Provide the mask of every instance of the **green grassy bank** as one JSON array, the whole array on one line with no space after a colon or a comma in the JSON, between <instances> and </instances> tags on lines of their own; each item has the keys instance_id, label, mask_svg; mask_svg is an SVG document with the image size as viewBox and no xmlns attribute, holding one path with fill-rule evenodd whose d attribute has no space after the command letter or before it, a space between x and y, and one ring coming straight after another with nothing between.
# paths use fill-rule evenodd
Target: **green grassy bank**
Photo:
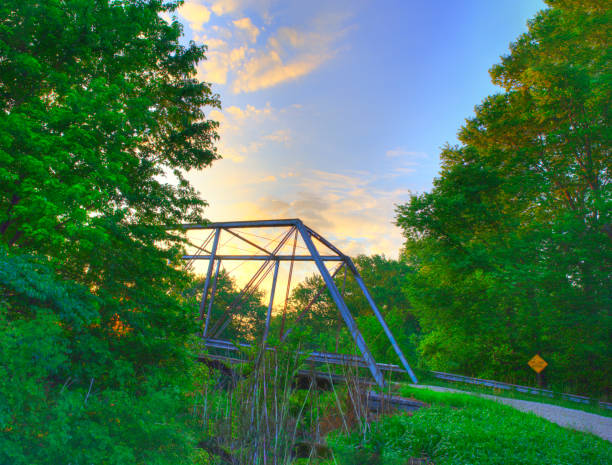
<instances>
[{"instance_id":1,"label":"green grassy bank","mask_svg":"<svg viewBox=\"0 0 612 465\"><path fill-rule=\"evenodd\" d=\"M528 464L549 465L606 465L612 463L612 444L593 435L574 431L561 427L534 415L521 412L493 401L462 394L444 393L406 387L402 389L402 394L427 402L431 407L421 409L413 414L399 414L385 417L372 425L369 433L365 436L354 434L347 435L333 434L327 439L333 451L336 464L407 464L410 457L426 457L437 465L524 465Z\"/></svg>"}]
</instances>

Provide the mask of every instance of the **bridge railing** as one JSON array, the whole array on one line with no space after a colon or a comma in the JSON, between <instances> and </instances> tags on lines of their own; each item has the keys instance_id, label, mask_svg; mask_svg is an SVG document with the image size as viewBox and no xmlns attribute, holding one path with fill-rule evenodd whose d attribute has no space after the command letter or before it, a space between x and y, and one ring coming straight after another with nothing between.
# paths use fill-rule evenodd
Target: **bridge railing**
<instances>
[{"instance_id":1,"label":"bridge railing","mask_svg":"<svg viewBox=\"0 0 612 465\"><path fill-rule=\"evenodd\" d=\"M557 393L550 390L501 382L497 381L470 377L461 375L432 371L431 373L435 378L450 381L461 382L469 384L482 385L494 388L508 390L512 390L523 393L536 394L552 398L557 397L577 403L589 404L595 402L601 407L607 409L612 410L612 403L599 401L595 401L588 397L578 395L562 393Z\"/></svg>"},{"instance_id":2,"label":"bridge railing","mask_svg":"<svg viewBox=\"0 0 612 465\"><path fill-rule=\"evenodd\" d=\"M310 351L306 352L298 352L302 355L307 355L306 362L352 366L359 368L368 368L366 361L360 356L317 351ZM247 343L235 343L225 340L208 338L204 341L207 348L220 349L235 352L239 351L238 347L251 348L251 345ZM375 363L381 371L405 373L403 368L395 364ZM266 350L273 351L276 349L267 346Z\"/></svg>"},{"instance_id":3,"label":"bridge railing","mask_svg":"<svg viewBox=\"0 0 612 465\"><path fill-rule=\"evenodd\" d=\"M477 385L481 385L493 388L507 390L511 390L523 393L540 395L551 398L560 398L578 403L587 404L596 403L599 407L612 410L612 403L607 402L597 401L585 396L555 392L550 390L527 386L519 385L492 380L470 377L462 375L448 373L436 371L432 371L431 373L435 378L447 381L458 382ZM314 351L316 352L309 352L306 361L318 363L324 363L342 365L349 365L366 368L368 366L361 356ZM234 343L226 340L214 339L210 338L204 341L207 348L223 349L235 352L239 351L238 346L250 349L251 345L246 343ZM397 365L389 364L377 363L378 368L383 371L402 372L406 371ZM268 347L267 350L274 350L274 348Z\"/></svg>"}]
</instances>

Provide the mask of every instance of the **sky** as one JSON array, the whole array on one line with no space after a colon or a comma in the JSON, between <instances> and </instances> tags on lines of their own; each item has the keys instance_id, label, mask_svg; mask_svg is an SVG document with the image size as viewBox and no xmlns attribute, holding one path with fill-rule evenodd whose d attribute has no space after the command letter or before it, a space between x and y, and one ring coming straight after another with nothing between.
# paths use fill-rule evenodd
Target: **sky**
<instances>
[{"instance_id":1,"label":"sky","mask_svg":"<svg viewBox=\"0 0 612 465\"><path fill-rule=\"evenodd\" d=\"M208 45L207 60L198 66L198 78L211 83L213 90L221 96L222 110L208 109L206 117L220 122L219 152L223 158L202 171L190 171L188 178L210 204L205 214L211 221L292 218L300 218L349 255L379 253L396 259L403 240L400 229L394 225L395 205L407 202L411 194L429 191L439 169L439 151L446 143L457 144L456 133L481 99L500 90L491 84L488 69L509 51L509 44L527 29L526 21L546 5L536 0L407 0L401 1L333 0L285 1L263 0L189 0L174 15L184 26L185 39Z\"/></svg>"}]
</instances>

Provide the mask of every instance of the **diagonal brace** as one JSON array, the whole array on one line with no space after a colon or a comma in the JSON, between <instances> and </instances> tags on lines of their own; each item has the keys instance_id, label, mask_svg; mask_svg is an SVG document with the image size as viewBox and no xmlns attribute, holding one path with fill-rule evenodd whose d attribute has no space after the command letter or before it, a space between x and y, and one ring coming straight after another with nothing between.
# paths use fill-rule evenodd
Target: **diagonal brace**
<instances>
[{"instance_id":1,"label":"diagonal brace","mask_svg":"<svg viewBox=\"0 0 612 465\"><path fill-rule=\"evenodd\" d=\"M367 364L374 379L380 387L385 387L385 382L382 373L376 363L346 304L329 272L325 266L316 247L313 242L309 232L301 221L297 223L297 227L327 286L356 344L360 350L364 359Z\"/></svg>"}]
</instances>

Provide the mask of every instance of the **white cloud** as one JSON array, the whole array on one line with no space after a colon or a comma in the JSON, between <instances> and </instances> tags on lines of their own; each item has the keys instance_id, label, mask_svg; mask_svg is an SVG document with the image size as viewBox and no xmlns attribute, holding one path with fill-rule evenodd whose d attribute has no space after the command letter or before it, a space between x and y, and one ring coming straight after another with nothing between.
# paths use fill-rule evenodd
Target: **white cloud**
<instances>
[{"instance_id":1,"label":"white cloud","mask_svg":"<svg viewBox=\"0 0 612 465\"><path fill-rule=\"evenodd\" d=\"M187 1L179 8L178 12L184 19L188 21L191 28L196 31L200 31L203 29L203 25L209 21L211 13L207 7L199 3L191 1Z\"/></svg>"},{"instance_id":2,"label":"white cloud","mask_svg":"<svg viewBox=\"0 0 612 465\"><path fill-rule=\"evenodd\" d=\"M208 46L208 49L214 51L220 50L227 49L228 43L224 40L220 38L209 37L205 35L195 35L194 40L202 43Z\"/></svg>"},{"instance_id":3,"label":"white cloud","mask_svg":"<svg viewBox=\"0 0 612 465\"><path fill-rule=\"evenodd\" d=\"M207 2L211 5L211 9L217 16L228 15L228 14L237 15L243 13L247 10L255 11L264 18L268 23L271 19L269 12L272 0L211 0Z\"/></svg>"},{"instance_id":4,"label":"white cloud","mask_svg":"<svg viewBox=\"0 0 612 465\"><path fill-rule=\"evenodd\" d=\"M224 114L220 111L216 109L212 109L208 115L208 118L218 122L222 124L225 120L225 118Z\"/></svg>"},{"instance_id":5,"label":"white cloud","mask_svg":"<svg viewBox=\"0 0 612 465\"><path fill-rule=\"evenodd\" d=\"M217 25L213 25L211 28L214 33L220 38L224 39L225 40L229 40L232 38L232 34L230 30L230 29Z\"/></svg>"},{"instance_id":6,"label":"white cloud","mask_svg":"<svg viewBox=\"0 0 612 465\"><path fill-rule=\"evenodd\" d=\"M227 77L229 70L229 65L224 54L216 52L209 52L207 55L207 61L203 62L198 68L198 79L215 84L220 84L222 85L227 83Z\"/></svg>"},{"instance_id":7,"label":"white cloud","mask_svg":"<svg viewBox=\"0 0 612 465\"><path fill-rule=\"evenodd\" d=\"M229 73L240 68L247 58L255 52L245 43L239 43L239 38L234 37L229 29L215 25L210 28L213 34L194 34L194 40L208 46L208 50L206 54L206 59L199 63L198 68L198 78L202 80L216 84L226 84Z\"/></svg>"},{"instance_id":8,"label":"white cloud","mask_svg":"<svg viewBox=\"0 0 612 465\"><path fill-rule=\"evenodd\" d=\"M388 157L398 157L419 158L427 158L428 156L426 152L410 151L406 150L400 147L391 150L387 150L386 155Z\"/></svg>"},{"instance_id":9,"label":"white cloud","mask_svg":"<svg viewBox=\"0 0 612 465\"><path fill-rule=\"evenodd\" d=\"M160 12L159 15L167 24L171 24L172 22L172 18L170 14L168 12L164 11L162 12Z\"/></svg>"},{"instance_id":10,"label":"white cloud","mask_svg":"<svg viewBox=\"0 0 612 465\"><path fill-rule=\"evenodd\" d=\"M211 45L207 54L207 59L199 64L198 69L198 77L205 81L217 84L226 84L228 73L239 68L245 60L247 55L253 52L245 45L231 49L226 42L219 39L208 39L210 44L217 45L215 49Z\"/></svg>"},{"instance_id":11,"label":"white cloud","mask_svg":"<svg viewBox=\"0 0 612 465\"><path fill-rule=\"evenodd\" d=\"M233 23L236 28L245 32L251 42L255 43L260 32L259 30L253 23L249 17L245 17L238 20L234 20Z\"/></svg>"},{"instance_id":12,"label":"white cloud","mask_svg":"<svg viewBox=\"0 0 612 465\"><path fill-rule=\"evenodd\" d=\"M222 158L232 161L234 163L242 163L249 157L253 155L258 152L262 145L263 145L261 141L253 141L245 145L239 145L228 147L222 142L219 147L219 152Z\"/></svg>"},{"instance_id":13,"label":"white cloud","mask_svg":"<svg viewBox=\"0 0 612 465\"><path fill-rule=\"evenodd\" d=\"M239 0L217 0L212 3L211 9L214 13L219 16L232 12L236 10L244 3Z\"/></svg>"}]
</instances>

